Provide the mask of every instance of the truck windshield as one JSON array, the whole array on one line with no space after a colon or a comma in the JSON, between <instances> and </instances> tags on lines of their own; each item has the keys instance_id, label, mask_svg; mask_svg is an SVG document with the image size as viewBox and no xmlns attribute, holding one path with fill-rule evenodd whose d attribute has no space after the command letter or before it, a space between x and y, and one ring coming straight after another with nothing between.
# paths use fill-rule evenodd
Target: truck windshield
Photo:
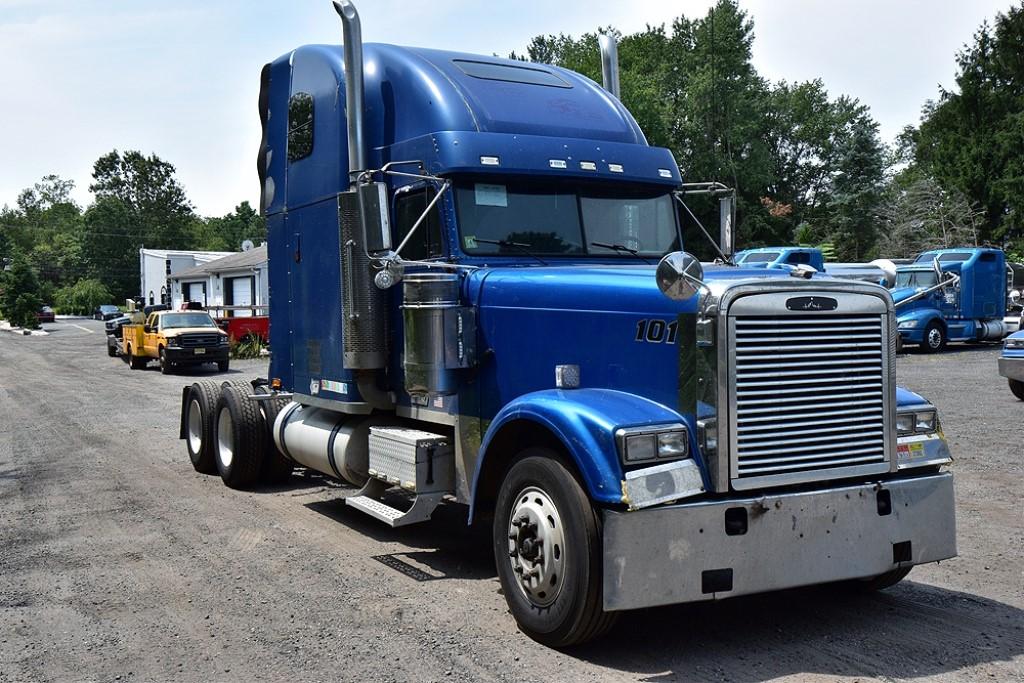
<instances>
[{"instance_id":1,"label":"truck windshield","mask_svg":"<svg viewBox=\"0 0 1024 683\"><path fill-rule=\"evenodd\" d=\"M675 211L670 195L663 190L629 190L621 187L575 186L523 181L508 183L464 182L455 186L455 198L463 251L473 255L522 255L524 251L545 255L593 255L630 258L630 250L646 256L658 256L680 248Z\"/></svg>"},{"instance_id":2,"label":"truck windshield","mask_svg":"<svg viewBox=\"0 0 1024 683\"><path fill-rule=\"evenodd\" d=\"M898 288L910 287L920 289L933 286L938 283L936 275L933 270L921 270L919 271L898 271L896 276L895 287Z\"/></svg>"},{"instance_id":3,"label":"truck windshield","mask_svg":"<svg viewBox=\"0 0 1024 683\"><path fill-rule=\"evenodd\" d=\"M744 263L750 263L773 262L779 257L780 253L778 252L753 252L745 255L741 262Z\"/></svg>"},{"instance_id":4,"label":"truck windshield","mask_svg":"<svg viewBox=\"0 0 1024 683\"><path fill-rule=\"evenodd\" d=\"M161 318L160 324L162 329L190 328L197 327L217 327L209 314L205 313L178 313L164 314Z\"/></svg>"}]
</instances>

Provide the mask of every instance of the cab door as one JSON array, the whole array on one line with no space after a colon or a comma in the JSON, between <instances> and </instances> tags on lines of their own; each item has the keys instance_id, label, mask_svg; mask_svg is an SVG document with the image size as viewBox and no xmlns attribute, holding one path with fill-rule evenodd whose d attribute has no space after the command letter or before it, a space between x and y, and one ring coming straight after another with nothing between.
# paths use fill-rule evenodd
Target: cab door
<instances>
[{"instance_id":1,"label":"cab door","mask_svg":"<svg viewBox=\"0 0 1024 683\"><path fill-rule=\"evenodd\" d=\"M159 336L159 314L153 313L148 318L146 324L148 328L144 335L144 349L147 356L156 356L157 352Z\"/></svg>"}]
</instances>

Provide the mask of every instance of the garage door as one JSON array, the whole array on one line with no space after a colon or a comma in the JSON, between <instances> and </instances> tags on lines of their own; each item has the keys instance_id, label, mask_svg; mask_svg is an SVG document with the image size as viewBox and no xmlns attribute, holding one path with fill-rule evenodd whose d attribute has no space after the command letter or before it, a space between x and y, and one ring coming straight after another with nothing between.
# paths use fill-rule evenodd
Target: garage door
<instances>
[{"instance_id":1,"label":"garage door","mask_svg":"<svg viewBox=\"0 0 1024 683\"><path fill-rule=\"evenodd\" d=\"M198 302L205 306L206 304L206 284L201 282L196 283L185 283L184 300L187 302L191 301Z\"/></svg>"},{"instance_id":2,"label":"garage door","mask_svg":"<svg viewBox=\"0 0 1024 683\"><path fill-rule=\"evenodd\" d=\"M253 277L239 277L231 279L231 305L236 306L249 306L253 305L252 289L253 289ZM252 316L251 310L236 310L233 315L237 317Z\"/></svg>"}]
</instances>

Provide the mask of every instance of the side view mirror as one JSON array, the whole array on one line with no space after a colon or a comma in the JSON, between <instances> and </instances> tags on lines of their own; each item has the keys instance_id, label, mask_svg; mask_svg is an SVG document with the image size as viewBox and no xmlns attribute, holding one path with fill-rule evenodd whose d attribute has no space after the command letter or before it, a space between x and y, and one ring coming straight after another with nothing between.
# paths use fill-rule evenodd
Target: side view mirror
<instances>
[{"instance_id":1,"label":"side view mirror","mask_svg":"<svg viewBox=\"0 0 1024 683\"><path fill-rule=\"evenodd\" d=\"M359 209L365 248L370 253L386 251L392 249L390 218L388 206L387 185L381 182L362 184L355 189L358 194Z\"/></svg>"},{"instance_id":2,"label":"side view mirror","mask_svg":"<svg viewBox=\"0 0 1024 683\"><path fill-rule=\"evenodd\" d=\"M143 328L144 332L147 333L151 333L152 331L152 329L150 325L144 325Z\"/></svg>"},{"instance_id":3,"label":"side view mirror","mask_svg":"<svg viewBox=\"0 0 1024 683\"><path fill-rule=\"evenodd\" d=\"M673 252L663 257L657 267L655 276L659 288L666 297L673 300L680 301L686 300L697 294L700 288L706 286L703 281L703 269L699 259L686 252Z\"/></svg>"},{"instance_id":4,"label":"side view mirror","mask_svg":"<svg viewBox=\"0 0 1024 683\"><path fill-rule=\"evenodd\" d=\"M944 274L939 263L938 257L935 257L932 263L933 269L936 274L937 282L941 283L944 279Z\"/></svg>"}]
</instances>

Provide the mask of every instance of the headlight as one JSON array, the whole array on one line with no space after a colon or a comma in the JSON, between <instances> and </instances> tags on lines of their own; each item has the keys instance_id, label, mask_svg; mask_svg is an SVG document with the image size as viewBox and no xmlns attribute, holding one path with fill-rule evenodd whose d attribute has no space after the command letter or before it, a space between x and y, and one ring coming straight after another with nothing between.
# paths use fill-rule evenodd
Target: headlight
<instances>
[{"instance_id":1,"label":"headlight","mask_svg":"<svg viewBox=\"0 0 1024 683\"><path fill-rule=\"evenodd\" d=\"M897 414L897 432L899 436L914 434L930 434L938 431L938 421L935 409L928 409L926 410L912 411L902 412Z\"/></svg>"},{"instance_id":2,"label":"headlight","mask_svg":"<svg viewBox=\"0 0 1024 683\"><path fill-rule=\"evenodd\" d=\"M899 435L911 434L914 432L915 422L915 414L912 413L897 414L897 431Z\"/></svg>"},{"instance_id":3,"label":"headlight","mask_svg":"<svg viewBox=\"0 0 1024 683\"><path fill-rule=\"evenodd\" d=\"M915 319L901 321L897 324L899 328L916 328L919 321Z\"/></svg>"},{"instance_id":4,"label":"headlight","mask_svg":"<svg viewBox=\"0 0 1024 683\"><path fill-rule=\"evenodd\" d=\"M623 428L617 430L615 434L621 458L625 464L630 464L656 460L684 459L688 454L688 433L684 424L672 424L649 427Z\"/></svg>"},{"instance_id":5,"label":"headlight","mask_svg":"<svg viewBox=\"0 0 1024 683\"><path fill-rule=\"evenodd\" d=\"M1004 349L1024 349L1024 338L1012 338L1004 340Z\"/></svg>"},{"instance_id":6,"label":"headlight","mask_svg":"<svg viewBox=\"0 0 1024 683\"><path fill-rule=\"evenodd\" d=\"M659 434L657 437L657 446L658 450L657 457L662 459L671 458L682 458L686 456L688 450L687 435L685 431L675 431Z\"/></svg>"},{"instance_id":7,"label":"headlight","mask_svg":"<svg viewBox=\"0 0 1024 683\"><path fill-rule=\"evenodd\" d=\"M176 347L180 346L180 339L176 337L168 337L167 340L167 347Z\"/></svg>"}]
</instances>

